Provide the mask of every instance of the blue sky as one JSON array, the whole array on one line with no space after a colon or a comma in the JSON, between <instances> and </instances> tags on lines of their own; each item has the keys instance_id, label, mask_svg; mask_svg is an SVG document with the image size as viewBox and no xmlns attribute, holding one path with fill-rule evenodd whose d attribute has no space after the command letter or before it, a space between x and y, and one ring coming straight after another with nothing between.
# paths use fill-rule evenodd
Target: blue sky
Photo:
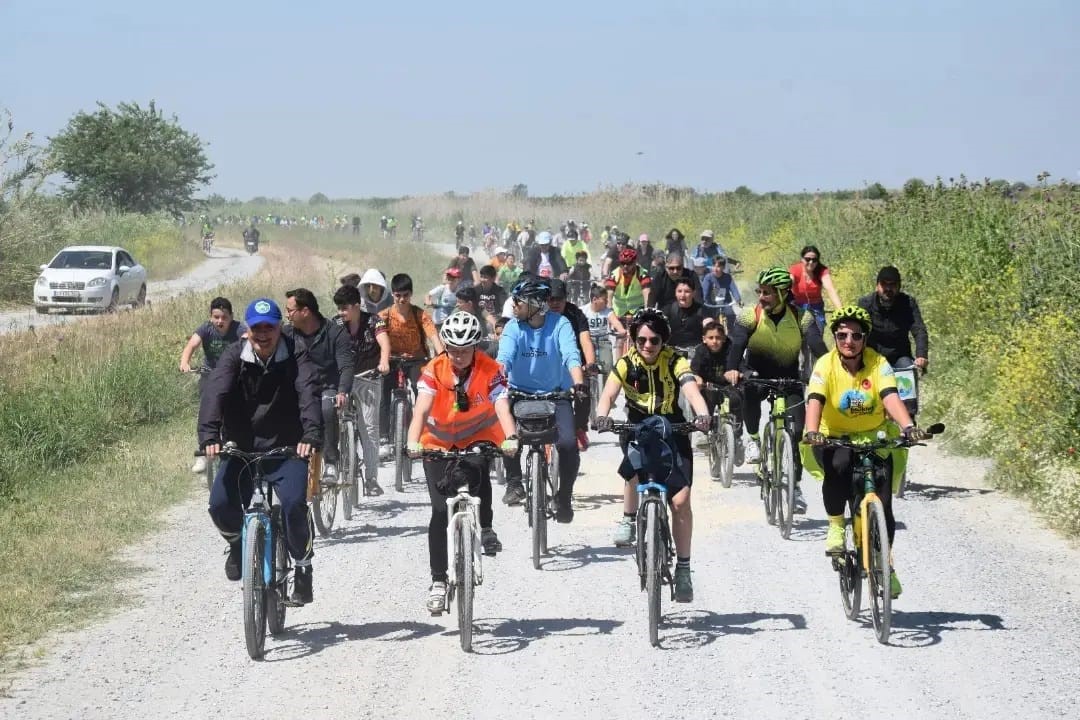
<instances>
[{"instance_id":1,"label":"blue sky","mask_svg":"<svg viewBox=\"0 0 1080 720\"><path fill-rule=\"evenodd\" d=\"M0 0L0 105L12 110L19 128L51 136L78 110L123 101L156 102L207 142L217 176L209 190L229 196L381 196L502 188L526 182L532 194L587 191L606 184L659 181L713 191L746 184L756 191L849 188L877 181L896 187L909 177L988 176L1031 181L1039 171L1080 181L1080 1L792 2L549 0L545 3L408 1L374 5L340 0L152 3L141 0Z\"/></svg>"}]
</instances>

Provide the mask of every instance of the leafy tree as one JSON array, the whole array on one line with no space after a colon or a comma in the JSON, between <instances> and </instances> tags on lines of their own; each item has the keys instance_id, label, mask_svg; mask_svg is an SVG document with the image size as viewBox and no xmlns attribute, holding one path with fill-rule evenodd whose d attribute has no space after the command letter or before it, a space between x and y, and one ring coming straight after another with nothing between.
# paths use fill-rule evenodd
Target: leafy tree
<instances>
[{"instance_id":1,"label":"leafy tree","mask_svg":"<svg viewBox=\"0 0 1080 720\"><path fill-rule=\"evenodd\" d=\"M526 184L522 183L517 183L519 184L514 185L510 193L511 197L524 199L528 197L528 188Z\"/></svg>"},{"instance_id":2,"label":"leafy tree","mask_svg":"<svg viewBox=\"0 0 1080 720\"><path fill-rule=\"evenodd\" d=\"M197 188L209 182L213 165L206 159L205 146L198 136L181 128L176 117L166 118L152 100L146 109L135 103L119 103L115 110L99 102L95 113L78 112L61 133L50 139L50 149L57 168L73 186L65 192L78 206L102 206L109 209L143 213L166 210L176 214L193 207L193 195Z\"/></svg>"},{"instance_id":3,"label":"leafy tree","mask_svg":"<svg viewBox=\"0 0 1080 720\"><path fill-rule=\"evenodd\" d=\"M888 198L888 192L882 184L878 182L875 182L868 187L865 192L865 197L870 200L882 200Z\"/></svg>"},{"instance_id":4,"label":"leafy tree","mask_svg":"<svg viewBox=\"0 0 1080 720\"><path fill-rule=\"evenodd\" d=\"M734 194L741 197L753 197L754 193L750 188L744 185L740 185L734 190Z\"/></svg>"},{"instance_id":5,"label":"leafy tree","mask_svg":"<svg viewBox=\"0 0 1080 720\"><path fill-rule=\"evenodd\" d=\"M916 197L920 195L925 191L927 187L925 182L919 178L911 178L904 183L903 188L903 192L906 197Z\"/></svg>"},{"instance_id":6,"label":"leafy tree","mask_svg":"<svg viewBox=\"0 0 1080 720\"><path fill-rule=\"evenodd\" d=\"M308 204L313 206L318 205L323 205L330 204L330 199L324 194L320 192L317 192L310 197Z\"/></svg>"}]
</instances>

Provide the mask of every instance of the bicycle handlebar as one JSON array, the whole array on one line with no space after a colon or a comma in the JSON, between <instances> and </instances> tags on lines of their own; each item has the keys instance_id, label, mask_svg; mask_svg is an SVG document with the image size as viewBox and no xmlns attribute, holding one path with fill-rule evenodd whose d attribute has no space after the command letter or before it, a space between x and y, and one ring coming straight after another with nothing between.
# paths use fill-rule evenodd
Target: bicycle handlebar
<instances>
[{"instance_id":1,"label":"bicycle handlebar","mask_svg":"<svg viewBox=\"0 0 1080 720\"><path fill-rule=\"evenodd\" d=\"M531 393L519 390L511 389L510 394L512 398L517 399L542 400L574 400L574 395L573 391L565 390L554 391L543 393Z\"/></svg>"},{"instance_id":2,"label":"bicycle handlebar","mask_svg":"<svg viewBox=\"0 0 1080 720\"><path fill-rule=\"evenodd\" d=\"M636 432L642 427L642 423L620 422L614 420L610 430L596 430L599 432ZM673 433L682 434L689 434L698 430L694 422L684 422L682 423L670 423L671 427ZM593 429L596 429L594 425Z\"/></svg>"},{"instance_id":3,"label":"bicycle handlebar","mask_svg":"<svg viewBox=\"0 0 1080 720\"><path fill-rule=\"evenodd\" d=\"M829 437L818 447L832 447L849 449L862 454L884 449L895 449L918 446L926 446L923 442L913 441L903 437L886 439L882 438L866 442L853 442L848 435L842 437ZM924 430L931 436L935 436L944 432L946 426L942 423L935 423Z\"/></svg>"},{"instance_id":4,"label":"bicycle handlebar","mask_svg":"<svg viewBox=\"0 0 1080 720\"><path fill-rule=\"evenodd\" d=\"M426 448L422 450L421 454L423 458L438 459L452 459L486 457L498 457L504 454L500 448L492 443L482 443L463 449L456 449L448 450L437 448Z\"/></svg>"},{"instance_id":5,"label":"bicycle handlebar","mask_svg":"<svg viewBox=\"0 0 1080 720\"><path fill-rule=\"evenodd\" d=\"M285 459L297 456L295 447L285 446L261 452L251 452L243 451L238 448L231 441L222 446L219 452L221 456L235 457L247 461L260 461L270 459Z\"/></svg>"},{"instance_id":6,"label":"bicycle handlebar","mask_svg":"<svg viewBox=\"0 0 1080 720\"><path fill-rule=\"evenodd\" d=\"M761 378L755 375L746 376L742 378L741 382L760 387L776 390L782 392L789 389L802 391L805 387L805 383L800 380L785 378Z\"/></svg>"}]
</instances>

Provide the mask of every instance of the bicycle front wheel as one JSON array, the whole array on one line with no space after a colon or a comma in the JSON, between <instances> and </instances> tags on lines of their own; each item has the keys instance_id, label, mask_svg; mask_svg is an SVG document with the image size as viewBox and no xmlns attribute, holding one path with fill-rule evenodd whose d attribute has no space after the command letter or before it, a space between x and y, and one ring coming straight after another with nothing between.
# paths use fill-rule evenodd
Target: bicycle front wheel
<instances>
[{"instance_id":1,"label":"bicycle front wheel","mask_svg":"<svg viewBox=\"0 0 1080 720\"><path fill-rule=\"evenodd\" d=\"M869 525L869 587L871 599L873 623L878 641L883 644L887 644L891 626L890 551L883 504L878 500L872 500L867 504Z\"/></svg>"},{"instance_id":2,"label":"bicycle front wheel","mask_svg":"<svg viewBox=\"0 0 1080 720\"><path fill-rule=\"evenodd\" d=\"M775 507L773 487L773 478L775 459L773 447L775 440L774 436L775 430L773 423L769 421L762 435L760 461L758 466L761 485L761 496L763 503L767 522L771 525L775 524Z\"/></svg>"},{"instance_id":3,"label":"bicycle front wheel","mask_svg":"<svg viewBox=\"0 0 1080 720\"><path fill-rule=\"evenodd\" d=\"M403 492L406 479L410 476L409 460L405 452L406 427L405 422L405 407L403 401L399 400L394 403L393 422L393 450L395 461L395 489L399 492Z\"/></svg>"},{"instance_id":4,"label":"bicycle front wheel","mask_svg":"<svg viewBox=\"0 0 1080 720\"><path fill-rule=\"evenodd\" d=\"M267 600L267 622L270 635L278 635L284 628L287 607L286 603L288 588L289 559L285 541L285 532L280 506L274 506L271 513L271 524L273 536L273 583L266 594Z\"/></svg>"},{"instance_id":5,"label":"bicycle front wheel","mask_svg":"<svg viewBox=\"0 0 1080 720\"><path fill-rule=\"evenodd\" d=\"M346 483L342 494L342 507L344 520L351 520L354 506L358 504L357 460L356 437L356 426L354 420L346 420L340 427L340 443L339 482Z\"/></svg>"},{"instance_id":6,"label":"bicycle front wheel","mask_svg":"<svg viewBox=\"0 0 1080 720\"><path fill-rule=\"evenodd\" d=\"M660 525L658 515L658 506L656 502L648 502L646 509L646 531L645 540L647 544L645 553L646 573L646 590L648 606L648 619L650 644L654 647L658 646L659 640L658 631L661 614L661 564L662 560L660 530Z\"/></svg>"},{"instance_id":7,"label":"bicycle front wheel","mask_svg":"<svg viewBox=\"0 0 1080 720\"><path fill-rule=\"evenodd\" d=\"M331 534L336 516L337 495L339 486L337 477L328 478L324 474L320 481L319 492L313 497L311 501L315 524L320 536L326 537Z\"/></svg>"},{"instance_id":8,"label":"bicycle front wheel","mask_svg":"<svg viewBox=\"0 0 1080 720\"><path fill-rule=\"evenodd\" d=\"M839 577L840 591L846 617L851 620L857 619L861 608L862 581L859 551L855 539L854 525L858 520L858 516L853 512L849 503L849 512L845 524L845 551L843 555L834 559Z\"/></svg>"},{"instance_id":9,"label":"bicycle front wheel","mask_svg":"<svg viewBox=\"0 0 1080 720\"><path fill-rule=\"evenodd\" d=\"M455 531L456 538L455 573L457 588L457 612L461 649L466 652L472 652L474 578L473 571L473 530L471 524L463 519L458 519Z\"/></svg>"},{"instance_id":10,"label":"bicycle front wheel","mask_svg":"<svg viewBox=\"0 0 1080 720\"><path fill-rule=\"evenodd\" d=\"M783 539L789 539L794 522L795 484L794 442L790 430L784 429L779 433L776 451L776 464L774 470L774 495L776 508L775 512L778 528Z\"/></svg>"},{"instance_id":11,"label":"bicycle front wheel","mask_svg":"<svg viewBox=\"0 0 1080 720\"><path fill-rule=\"evenodd\" d=\"M245 519L247 525L243 550L243 601L245 637L247 652L252 659L259 660L263 657L266 629L266 612L267 596L264 578L265 530L263 524L257 516L250 516Z\"/></svg>"},{"instance_id":12,"label":"bicycle front wheel","mask_svg":"<svg viewBox=\"0 0 1080 720\"><path fill-rule=\"evenodd\" d=\"M213 485L216 475L219 460L215 459L206 459L205 477L208 491L212 491Z\"/></svg>"},{"instance_id":13,"label":"bicycle front wheel","mask_svg":"<svg viewBox=\"0 0 1080 720\"><path fill-rule=\"evenodd\" d=\"M722 486L726 488L730 488L733 482L734 460L735 445L734 428L730 422L722 422L720 425L721 429L720 434L720 449L721 481Z\"/></svg>"},{"instance_id":14,"label":"bicycle front wheel","mask_svg":"<svg viewBox=\"0 0 1080 720\"><path fill-rule=\"evenodd\" d=\"M540 570L541 557L546 551L546 526L547 522L546 507L547 502L546 493L546 483L543 471L542 457L538 455L529 463L530 481L530 522L532 529L532 556L534 569Z\"/></svg>"}]
</instances>

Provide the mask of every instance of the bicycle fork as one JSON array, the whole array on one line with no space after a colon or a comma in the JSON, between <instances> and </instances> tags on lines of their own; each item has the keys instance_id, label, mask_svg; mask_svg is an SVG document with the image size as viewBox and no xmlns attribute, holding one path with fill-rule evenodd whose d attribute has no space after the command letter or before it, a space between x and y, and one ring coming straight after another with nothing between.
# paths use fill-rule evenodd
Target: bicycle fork
<instances>
[{"instance_id":1,"label":"bicycle fork","mask_svg":"<svg viewBox=\"0 0 1080 720\"><path fill-rule=\"evenodd\" d=\"M469 523L472 529L471 538L473 546L467 550L473 554L473 581L476 586L482 585L483 577L481 554L482 550L478 520L480 498L472 496L465 492L459 492L456 496L446 499L449 518L447 529L447 538L448 556L455 559L459 550L456 530L458 523L464 522ZM456 574L448 573L449 587L456 587Z\"/></svg>"}]
</instances>

